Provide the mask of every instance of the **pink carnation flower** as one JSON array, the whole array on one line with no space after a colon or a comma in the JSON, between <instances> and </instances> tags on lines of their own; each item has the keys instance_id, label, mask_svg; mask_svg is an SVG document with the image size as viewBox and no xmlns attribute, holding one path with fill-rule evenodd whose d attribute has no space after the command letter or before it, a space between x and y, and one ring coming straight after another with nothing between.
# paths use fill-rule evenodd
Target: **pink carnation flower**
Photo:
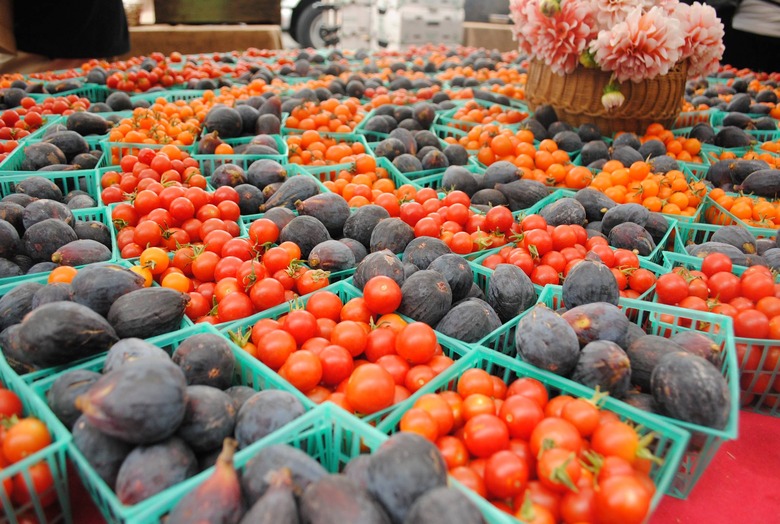
<instances>
[{"instance_id":1,"label":"pink carnation flower","mask_svg":"<svg viewBox=\"0 0 780 524\"><path fill-rule=\"evenodd\" d=\"M509 5L510 17L513 21L512 31L514 39L518 43L518 48L522 54L530 55L532 51L532 43L525 35L529 21L526 12L530 4L536 5L536 0L510 0Z\"/></svg>"},{"instance_id":2,"label":"pink carnation flower","mask_svg":"<svg viewBox=\"0 0 780 524\"><path fill-rule=\"evenodd\" d=\"M607 30L625 19L629 12L636 8L644 5L643 0L591 0L592 8L596 15L599 30Z\"/></svg>"},{"instance_id":3,"label":"pink carnation flower","mask_svg":"<svg viewBox=\"0 0 780 524\"><path fill-rule=\"evenodd\" d=\"M620 82L627 80L638 82L665 74L680 60L682 46L684 42L679 22L676 18L668 17L661 7L655 7L644 13L641 7L630 12L624 21L617 24L610 29L601 31L590 48L602 70L613 72L616 79Z\"/></svg>"},{"instance_id":4,"label":"pink carnation flower","mask_svg":"<svg viewBox=\"0 0 780 524\"><path fill-rule=\"evenodd\" d=\"M684 39L684 43L681 50L681 59L690 58L689 71L689 76L705 75L717 71L718 64L725 49L723 42L724 28L713 7L695 1L692 5L680 4L675 11L675 16L680 22L681 29Z\"/></svg>"},{"instance_id":5,"label":"pink carnation flower","mask_svg":"<svg viewBox=\"0 0 780 524\"><path fill-rule=\"evenodd\" d=\"M595 21L590 5L586 2L580 2L572 0L562 0L561 5L561 11L552 16L548 17L542 14L536 1L532 2L526 9L528 24L525 28L525 38L532 43L532 54L538 59L543 61L557 74L565 74L573 72L577 66L581 53L586 50L591 41L596 36Z\"/></svg>"}]
</instances>

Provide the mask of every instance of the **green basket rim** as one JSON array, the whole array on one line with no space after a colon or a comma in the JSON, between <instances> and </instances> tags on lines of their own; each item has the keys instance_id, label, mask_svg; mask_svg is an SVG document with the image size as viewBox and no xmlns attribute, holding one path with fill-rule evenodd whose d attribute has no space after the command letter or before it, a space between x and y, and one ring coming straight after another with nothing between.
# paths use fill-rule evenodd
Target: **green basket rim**
<instances>
[{"instance_id":1,"label":"green basket rim","mask_svg":"<svg viewBox=\"0 0 780 524\"><path fill-rule=\"evenodd\" d=\"M546 373L525 363L481 346L476 345L470 353L444 372L435 389L435 391L454 383L466 370L478 367L480 363L487 361L519 376L525 376L538 380L548 387L555 388L563 393L582 398L592 398L593 390L582 385L556 375ZM672 442L656 485L657 489L651 504L651 511L656 507L669 487L678 470L678 466L686 450L691 435L688 431L673 424L656 415L644 412L608 396L601 407L629 419L662 436ZM414 395L403 402L402 406L381 423L377 428L386 433L391 433L398 425L404 413L413 406L418 397ZM518 522L514 519L510 518L509 522Z\"/></svg>"},{"instance_id":2,"label":"green basket rim","mask_svg":"<svg viewBox=\"0 0 780 524\"><path fill-rule=\"evenodd\" d=\"M186 481L171 487L145 500L130 506L121 503L112 488L103 481L89 464L86 459L71 441L67 452L77 467L78 473L88 486L98 492L109 508L105 508L95 501L101 511L110 509L112 513L104 517L113 519L118 517L120 522L143 521L140 516L170 502L173 496ZM177 331L152 338L148 342L159 347L167 346L196 334L207 333L222 336L229 344L243 375L247 368L265 378L270 378L282 385L286 385L271 370L236 346L232 341L220 334L216 328L208 324L197 324ZM40 401L54 382L62 373L45 378L33 384L33 396ZM77 369L93 369L105 362L105 354L81 363L77 366L63 371L63 373ZM293 394L303 405L307 413L316 408L315 404L300 392L282 388L287 392ZM197 474L211 474L213 467Z\"/></svg>"}]
</instances>

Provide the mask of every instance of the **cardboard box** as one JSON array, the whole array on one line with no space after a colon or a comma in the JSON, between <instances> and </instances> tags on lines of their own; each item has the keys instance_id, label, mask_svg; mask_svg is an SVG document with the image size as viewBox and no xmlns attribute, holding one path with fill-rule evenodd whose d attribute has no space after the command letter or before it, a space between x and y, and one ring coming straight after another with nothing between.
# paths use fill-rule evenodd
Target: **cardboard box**
<instances>
[{"instance_id":1,"label":"cardboard box","mask_svg":"<svg viewBox=\"0 0 780 524\"><path fill-rule=\"evenodd\" d=\"M280 0L154 0L156 24L210 24L233 23L281 24L281 5Z\"/></svg>"}]
</instances>

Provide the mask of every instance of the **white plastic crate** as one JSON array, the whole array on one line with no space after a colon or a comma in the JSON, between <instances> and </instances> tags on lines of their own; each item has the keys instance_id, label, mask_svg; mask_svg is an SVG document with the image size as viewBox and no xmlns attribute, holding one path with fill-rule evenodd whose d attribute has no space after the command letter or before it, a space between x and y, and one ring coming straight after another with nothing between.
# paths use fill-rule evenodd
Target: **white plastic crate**
<instances>
[{"instance_id":1,"label":"white plastic crate","mask_svg":"<svg viewBox=\"0 0 780 524\"><path fill-rule=\"evenodd\" d=\"M344 5L340 8L341 21L340 35L352 36L362 34L369 35L369 27L368 20L377 15L372 10L371 6L367 4L363 5L356 3Z\"/></svg>"},{"instance_id":2,"label":"white plastic crate","mask_svg":"<svg viewBox=\"0 0 780 524\"><path fill-rule=\"evenodd\" d=\"M465 4L465 0L379 0L377 4L381 9L392 10L397 10L403 8L416 8L420 7L427 8L461 9L463 9Z\"/></svg>"},{"instance_id":3,"label":"white plastic crate","mask_svg":"<svg viewBox=\"0 0 780 524\"><path fill-rule=\"evenodd\" d=\"M380 46L392 48L430 43L443 44L461 44L463 37L463 23L465 14L463 9L451 9L424 7L406 7L401 10L390 9L384 12L378 10L377 15L373 17L372 32Z\"/></svg>"}]
</instances>

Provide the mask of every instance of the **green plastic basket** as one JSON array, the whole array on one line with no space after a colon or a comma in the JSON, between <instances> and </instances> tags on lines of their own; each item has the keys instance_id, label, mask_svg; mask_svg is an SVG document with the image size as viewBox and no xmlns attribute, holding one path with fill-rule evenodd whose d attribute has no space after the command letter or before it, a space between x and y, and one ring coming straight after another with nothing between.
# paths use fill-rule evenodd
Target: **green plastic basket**
<instances>
[{"instance_id":1,"label":"green plastic basket","mask_svg":"<svg viewBox=\"0 0 780 524\"><path fill-rule=\"evenodd\" d=\"M97 203L99 208L101 204L100 194L97 190L98 186L96 170L79 170L81 171L43 172L20 172L0 174L0 198L16 192L16 184L32 176L39 176L55 183L65 196L73 190L82 190L89 194ZM90 208L89 209L94 210L97 208ZM17 150L22 149L19 146Z\"/></svg>"},{"instance_id":2,"label":"green plastic basket","mask_svg":"<svg viewBox=\"0 0 780 524\"><path fill-rule=\"evenodd\" d=\"M688 496L723 442L737 439L739 411L739 382L737 361L731 319L725 316L673 307L645 301L621 298L618 305L628 312L630 319L650 334L668 337L682 331L689 331L693 328L682 326L687 322L691 323L723 348L722 373L726 379L732 401L727 426L722 429L710 428L659 415L666 422L690 432L692 437L691 444L673 481L666 493L683 499ZM507 355L515 355L514 342L516 325L524 315L520 315L501 329L479 342L485 347ZM555 310L562 305L561 286L547 286L538 301ZM540 370L541 375L555 377L552 373ZM672 322L665 321L668 314Z\"/></svg>"},{"instance_id":3,"label":"green plastic basket","mask_svg":"<svg viewBox=\"0 0 780 524\"><path fill-rule=\"evenodd\" d=\"M679 113L673 124L672 128L675 132L683 128L691 128L696 125L702 123L710 123L712 113L716 110L710 109L705 110L699 110Z\"/></svg>"},{"instance_id":4,"label":"green plastic basket","mask_svg":"<svg viewBox=\"0 0 780 524\"><path fill-rule=\"evenodd\" d=\"M72 522L71 505L67 472L66 454L71 438L67 430L53 414L45 403L39 399L23 381L17 377L0 351L0 383L18 395L23 405L23 413L27 416L32 416L42 421L51 433L52 442L46 447L16 463L5 467L0 472L0 486L7 480L21 475L27 492L31 494L31 500L22 506L14 506L4 489L0 489L0 507L4 508L2 522L13 524L20 522L28 522L31 516L38 522L44 523L51 522ZM40 494L36 493L31 475L31 468L43 462L48 466L54 482L52 487ZM53 497L54 501L48 508L43 506L44 498Z\"/></svg>"},{"instance_id":5,"label":"green plastic basket","mask_svg":"<svg viewBox=\"0 0 780 524\"><path fill-rule=\"evenodd\" d=\"M43 123L40 127L29 135L19 140L19 143L25 143L29 140L39 139L49 127L59 123L64 125L67 117L59 115L42 115ZM1 162L0 166L2 166Z\"/></svg>"},{"instance_id":6,"label":"green plastic basket","mask_svg":"<svg viewBox=\"0 0 780 524\"><path fill-rule=\"evenodd\" d=\"M120 160L125 156L130 155L137 155L140 150L146 148L156 150L161 149L169 144L140 144L120 142L102 141L99 145L107 155L106 164L118 165ZM196 143L188 146L180 145L176 146L182 151L192 155L196 152L197 148Z\"/></svg>"},{"instance_id":7,"label":"green plastic basket","mask_svg":"<svg viewBox=\"0 0 780 524\"><path fill-rule=\"evenodd\" d=\"M88 98L92 103L105 102L112 91L104 85L92 83L84 83L82 87L67 91L57 93L50 95L56 97L66 97L74 94L80 98Z\"/></svg>"},{"instance_id":8,"label":"green plastic basket","mask_svg":"<svg viewBox=\"0 0 780 524\"><path fill-rule=\"evenodd\" d=\"M710 120L710 124L714 127L719 127L723 126L723 122L726 117L730 114L730 112L721 110L713 110L711 114ZM768 114L756 113L745 113L745 117L746 116L752 119L756 119L763 118L769 116Z\"/></svg>"},{"instance_id":9,"label":"green plastic basket","mask_svg":"<svg viewBox=\"0 0 780 524\"><path fill-rule=\"evenodd\" d=\"M130 506L122 504L116 496L112 488L106 484L94 470L80 451L72 443L68 448L68 455L72 461L87 491L107 521L113 523L146 522L140 516L170 502L171 496L179 486L172 487L137 504ZM289 391L301 401L308 411L315 406L308 398L296 391L292 390L269 369L229 341L236 360L236 366L233 379L233 385L245 385L257 390L276 389ZM163 349L170 354L185 340L191 336L204 333L220 335L214 327L207 324L199 324L173 333L149 339L150 343ZM48 391L61 374L57 374L34 383L31 387L38 401L43 402ZM104 356L89 360L74 368L98 372L102 370L105 360Z\"/></svg>"},{"instance_id":10,"label":"green plastic basket","mask_svg":"<svg viewBox=\"0 0 780 524\"><path fill-rule=\"evenodd\" d=\"M690 438L689 432L658 416L644 412L615 399L606 398L601 409L615 413L621 419L634 425L641 436L652 433L655 437L651 446L655 455L663 461L661 465L653 464L650 474L657 488L651 502L651 512L658 506L665 492L669 492ZM550 393L550 397L566 394L579 398L592 398L594 391L567 379L543 372L525 363L482 347L478 347L448 370L443 373L445 379L435 391L456 390L458 378L469 369L482 369L500 378L508 385L515 380L522 377L528 377L542 382ZM391 434L398 431L402 415L411 408L417 399L411 396L403 405L380 424L377 429ZM514 523L519 521L508 515L502 513L503 522Z\"/></svg>"},{"instance_id":11,"label":"green plastic basket","mask_svg":"<svg viewBox=\"0 0 780 524\"><path fill-rule=\"evenodd\" d=\"M74 217L77 221L95 221L103 223L111 229L112 227L107 215L106 208L99 207L72 210ZM34 274L30 275L25 275L14 277L10 277L0 278L0 289L6 285L13 285L27 280L39 274ZM112 245L110 248L112 251L112 258L103 262L107 263L114 262L117 260L114 256L116 252L115 240L112 236ZM48 276L50 272L46 272L42 274ZM79 269L85 265L75 266Z\"/></svg>"},{"instance_id":12,"label":"green plastic basket","mask_svg":"<svg viewBox=\"0 0 780 524\"><path fill-rule=\"evenodd\" d=\"M360 123L358 123L354 130L355 133L366 136L368 142L378 142L383 140L389 136L389 133L378 132L376 131L366 130L367 122L372 118L377 115L377 109L373 109L364 116Z\"/></svg>"},{"instance_id":13,"label":"green plastic basket","mask_svg":"<svg viewBox=\"0 0 780 524\"><path fill-rule=\"evenodd\" d=\"M374 452L386 441L388 437L370 425L358 419L334 404L325 403L287 425L282 429L238 452L234 458L234 465L239 472L243 471L246 465L258 452L272 445L287 444L304 451L319 462L329 473L341 473L351 460L363 454ZM183 497L205 481L212 470L207 470L181 484L174 488L167 505L156 510L144 513L142 521L149 522L161 520ZM498 510L472 492L461 486L451 479L449 483L478 505L487 523L499 523Z\"/></svg>"},{"instance_id":14,"label":"green plastic basket","mask_svg":"<svg viewBox=\"0 0 780 524\"><path fill-rule=\"evenodd\" d=\"M708 166L710 160L704 149L702 149L699 154L700 159L701 157L701 162L683 161L678 161L681 165L689 167L692 166ZM684 127L674 128L672 132L675 137L683 137L690 138L690 134L693 128L692 126L682 126Z\"/></svg>"},{"instance_id":15,"label":"green plastic basket","mask_svg":"<svg viewBox=\"0 0 780 524\"><path fill-rule=\"evenodd\" d=\"M651 253L646 256L639 256L640 260L645 260L659 265L663 265L663 251L669 249L674 249L675 243L678 236L677 230L679 217L663 214L664 218L667 220L668 228L667 232ZM516 219L532 214L538 214L546 206L553 203L562 198L573 198L576 193L575 191L566 189L558 189L526 210L513 213Z\"/></svg>"},{"instance_id":16,"label":"green plastic basket","mask_svg":"<svg viewBox=\"0 0 780 524\"><path fill-rule=\"evenodd\" d=\"M703 224L718 225L739 225L745 228L753 234L755 238L768 237L775 237L778 230L771 228L762 228L748 225L743 221L724 208L707 195L704 200L700 212L701 220ZM711 224L714 219L716 224Z\"/></svg>"},{"instance_id":17,"label":"green plastic basket","mask_svg":"<svg viewBox=\"0 0 780 524\"><path fill-rule=\"evenodd\" d=\"M776 358L780 348L780 341L769 339L759 339L734 336L735 345L743 349L736 354L740 377L740 401L744 410L751 411L776 417L780 417L780 360ZM665 253L671 267L681 266L693 270L701 270L702 264L701 258L672 253ZM740 276L748 269L740 266L734 266L733 273ZM780 275L775 275L775 281L780 280Z\"/></svg>"},{"instance_id":18,"label":"green plastic basket","mask_svg":"<svg viewBox=\"0 0 780 524\"><path fill-rule=\"evenodd\" d=\"M679 248L691 244L700 244L709 241L714 233L719 230L722 226L713 224L699 223L694 223L686 224L680 223L678 226L680 242L676 247L675 252L687 255L687 251L680 251ZM738 225L744 228L757 238L775 238L778 230L766 228L750 228L741 224L732 224Z\"/></svg>"},{"instance_id":19,"label":"green plastic basket","mask_svg":"<svg viewBox=\"0 0 780 524\"><path fill-rule=\"evenodd\" d=\"M409 178L411 185L417 189L428 188L444 191L451 189L442 186L442 181L444 174L448 168L418 172L414 177ZM484 169L475 165L460 166L474 174L484 174ZM398 176L406 176L413 175L413 173L404 175L393 166L394 171L396 171ZM427 175L423 175L429 172L433 174Z\"/></svg>"},{"instance_id":20,"label":"green plastic basket","mask_svg":"<svg viewBox=\"0 0 780 524\"><path fill-rule=\"evenodd\" d=\"M214 154L212 155L194 155L193 158L198 161L201 173L204 177L209 178L217 168L223 165L232 164L240 166L245 172L256 160L267 159L273 160L281 164L286 163L286 155L251 155L229 154Z\"/></svg>"},{"instance_id":21,"label":"green plastic basket","mask_svg":"<svg viewBox=\"0 0 780 524\"><path fill-rule=\"evenodd\" d=\"M298 307L306 304L312 294L304 296L293 302L285 303L254 315L227 325L219 326L220 331L224 333L244 333L252 328L255 323L261 319L270 318L276 319L289 312L293 306ZM444 354L456 361L471 351L471 346L437 332L437 339L442 348ZM324 290L334 292L344 303L354 298L362 297L361 291L352 285L351 278L327 286ZM394 405L370 415L363 416L362 420L372 423L376 423L386 417L396 409L399 405ZM418 390L418 393L429 391L438 383L439 375ZM407 317L403 317L407 322L412 321Z\"/></svg>"},{"instance_id":22,"label":"green plastic basket","mask_svg":"<svg viewBox=\"0 0 780 524\"><path fill-rule=\"evenodd\" d=\"M485 125L481 123L468 121L455 118L455 114L461 109L459 106L441 113L437 113L435 123L436 125L459 129L467 132L475 127L479 125ZM478 99L474 99L467 102L475 102L480 106L488 108L496 104L505 111L520 111L520 109L513 107L509 107L498 104L492 103ZM490 122L490 125L496 125L503 129L508 129L516 131L522 128L522 121L514 124L505 124L497 122Z\"/></svg>"},{"instance_id":23,"label":"green plastic basket","mask_svg":"<svg viewBox=\"0 0 780 524\"><path fill-rule=\"evenodd\" d=\"M28 175L35 174L57 172L64 172L73 175L77 175L94 170L92 169L60 171L44 171L39 173L38 171L26 171L21 169L23 161L25 160L25 149L29 146L43 141L42 134L32 139L32 135L25 137L25 141L20 142L18 147L11 152L5 162L2 163L2 169L0 169L0 176L11 174L24 174ZM99 137L91 136L83 137L92 150L100 150L99 145L100 142ZM96 167L102 167L106 162L106 155L102 153Z\"/></svg>"},{"instance_id":24,"label":"green plastic basket","mask_svg":"<svg viewBox=\"0 0 780 524\"><path fill-rule=\"evenodd\" d=\"M96 355L69 364L30 371L25 372L20 370L18 374L24 382L28 384L41 379L61 372L81 363L97 357ZM0 285L0 297L4 296L22 283L35 282L46 285L50 273L46 272L20 277L16 277L13 281ZM130 263L126 261L118 261L116 262L102 262L90 265L105 265L118 266L124 268L132 267ZM192 326L193 324L184 314L179 329L183 329ZM0 346L0 353L2 349Z\"/></svg>"},{"instance_id":25,"label":"green plastic basket","mask_svg":"<svg viewBox=\"0 0 780 524\"><path fill-rule=\"evenodd\" d=\"M167 102L174 102L180 100L189 101L198 99L203 97L205 90L176 89L166 90L147 92L130 96L132 102L134 103L140 100L144 100L152 104L159 98L163 98Z\"/></svg>"},{"instance_id":26,"label":"green plastic basket","mask_svg":"<svg viewBox=\"0 0 780 524\"><path fill-rule=\"evenodd\" d=\"M322 182L335 181L338 177L341 171L355 172L356 166L354 162L335 164L324 166L298 166L304 171L312 175ZM376 158L377 167L385 169L396 188L406 184L411 184L411 181L397 170L387 158Z\"/></svg>"}]
</instances>

